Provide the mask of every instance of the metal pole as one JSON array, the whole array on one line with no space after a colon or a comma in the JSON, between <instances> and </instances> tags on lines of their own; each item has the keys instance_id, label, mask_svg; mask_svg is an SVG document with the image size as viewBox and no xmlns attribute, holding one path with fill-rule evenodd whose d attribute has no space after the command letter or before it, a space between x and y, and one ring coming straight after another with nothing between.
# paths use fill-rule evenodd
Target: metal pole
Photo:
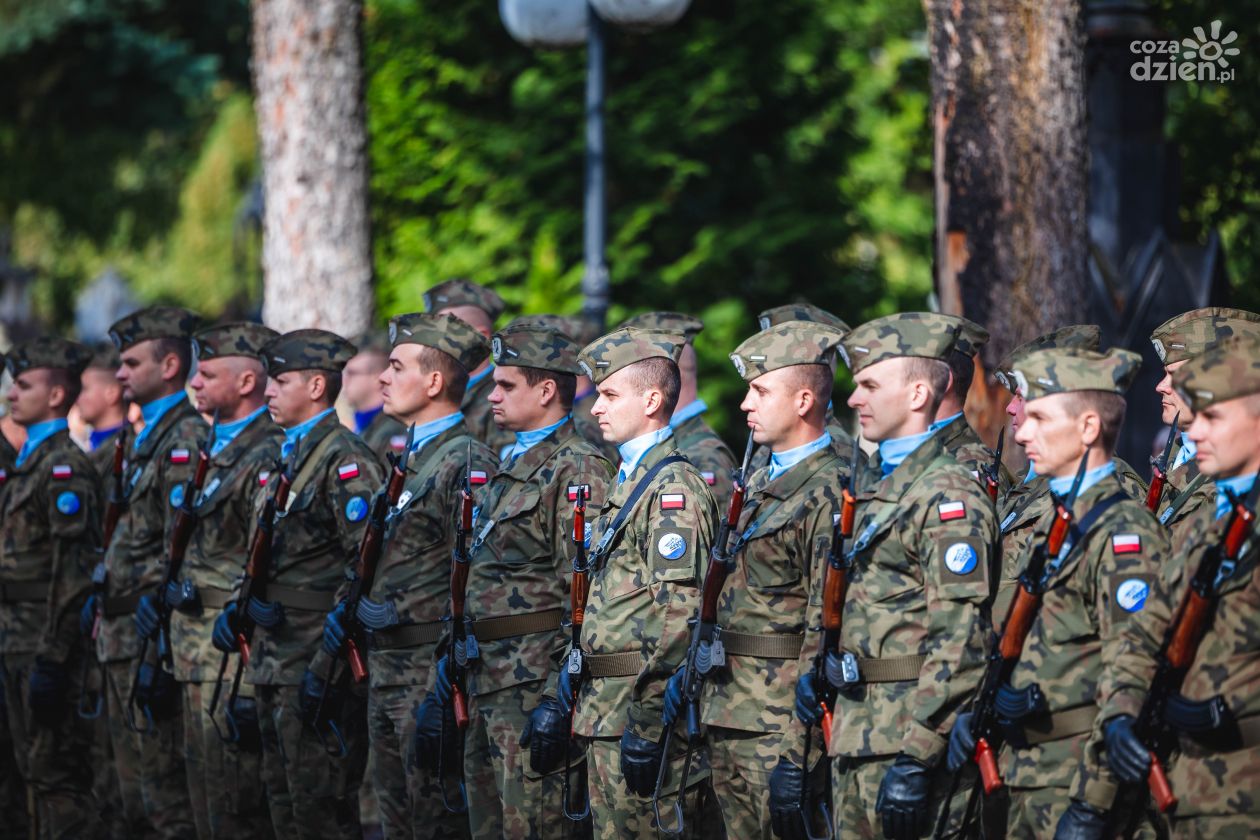
<instances>
[{"instance_id":1,"label":"metal pole","mask_svg":"<svg viewBox=\"0 0 1260 840\"><path fill-rule=\"evenodd\" d=\"M609 274L605 260L606 240L606 184L604 130L605 63L603 22L596 12L588 3L588 32L587 47L588 65L585 108L586 134L584 201L584 272L581 287L584 298L583 315L603 332L605 325L610 293Z\"/></svg>"}]
</instances>

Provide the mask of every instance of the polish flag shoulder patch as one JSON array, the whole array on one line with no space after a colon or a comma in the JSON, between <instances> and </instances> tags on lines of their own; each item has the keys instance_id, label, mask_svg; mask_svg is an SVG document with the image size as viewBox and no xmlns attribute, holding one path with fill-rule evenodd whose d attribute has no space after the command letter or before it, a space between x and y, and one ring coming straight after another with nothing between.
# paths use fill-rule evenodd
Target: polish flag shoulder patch
<instances>
[{"instance_id":1,"label":"polish flag shoulder patch","mask_svg":"<svg viewBox=\"0 0 1260 840\"><path fill-rule=\"evenodd\" d=\"M948 501L938 505L938 514L940 521L950 521L963 518L967 515L964 502L960 501Z\"/></svg>"},{"instance_id":2,"label":"polish flag shoulder patch","mask_svg":"<svg viewBox=\"0 0 1260 840\"><path fill-rule=\"evenodd\" d=\"M171 450L170 455L170 462L174 464L185 464L190 462L191 456L190 450L185 448L180 448Z\"/></svg>"},{"instance_id":3,"label":"polish flag shoulder patch","mask_svg":"<svg viewBox=\"0 0 1260 840\"><path fill-rule=\"evenodd\" d=\"M590 499L590 484L579 484L577 485L568 485L567 490L567 499L571 502L577 502L580 492L584 491L584 497Z\"/></svg>"},{"instance_id":4,"label":"polish flag shoulder patch","mask_svg":"<svg viewBox=\"0 0 1260 840\"><path fill-rule=\"evenodd\" d=\"M716 482L715 473L710 471L702 471L701 475L705 482L710 486L714 486Z\"/></svg>"},{"instance_id":5,"label":"polish flag shoulder patch","mask_svg":"<svg viewBox=\"0 0 1260 840\"><path fill-rule=\"evenodd\" d=\"M685 509L686 500L684 494L678 493L668 493L660 495L660 510L680 510Z\"/></svg>"},{"instance_id":6,"label":"polish flag shoulder patch","mask_svg":"<svg viewBox=\"0 0 1260 840\"><path fill-rule=\"evenodd\" d=\"M73 470L71 466L67 464L60 464L52 466L52 477L56 479L64 480L73 477Z\"/></svg>"},{"instance_id":7,"label":"polish flag shoulder patch","mask_svg":"<svg viewBox=\"0 0 1260 840\"><path fill-rule=\"evenodd\" d=\"M360 472L357 462L352 463L340 466L338 469L338 476L341 481L346 481L358 477Z\"/></svg>"},{"instance_id":8,"label":"polish flag shoulder patch","mask_svg":"<svg viewBox=\"0 0 1260 840\"><path fill-rule=\"evenodd\" d=\"M7 471L3 469L0 469L0 484L4 483L7 479Z\"/></svg>"},{"instance_id":9,"label":"polish flag shoulder patch","mask_svg":"<svg viewBox=\"0 0 1260 840\"><path fill-rule=\"evenodd\" d=\"M485 485L488 481L488 472L481 470L469 470L469 481L471 485L476 486Z\"/></svg>"},{"instance_id":10,"label":"polish flag shoulder patch","mask_svg":"<svg viewBox=\"0 0 1260 840\"><path fill-rule=\"evenodd\" d=\"M265 470L258 473L258 478L257 476L259 486L266 486L268 482L271 472Z\"/></svg>"},{"instance_id":11,"label":"polish flag shoulder patch","mask_svg":"<svg viewBox=\"0 0 1260 840\"><path fill-rule=\"evenodd\" d=\"M1141 553L1142 547L1140 535L1132 533L1125 533L1113 535L1112 540L1112 549L1114 554Z\"/></svg>"}]
</instances>

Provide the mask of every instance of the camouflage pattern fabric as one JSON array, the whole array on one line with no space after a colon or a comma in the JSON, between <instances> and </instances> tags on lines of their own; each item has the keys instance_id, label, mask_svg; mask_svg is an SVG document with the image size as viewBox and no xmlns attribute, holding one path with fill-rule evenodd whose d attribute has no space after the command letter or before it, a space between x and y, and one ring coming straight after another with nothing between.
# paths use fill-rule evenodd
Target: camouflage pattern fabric
<instances>
[{"instance_id":1,"label":"camouflage pattern fabric","mask_svg":"<svg viewBox=\"0 0 1260 840\"><path fill-rule=\"evenodd\" d=\"M182 308L170 306L152 306L132 313L116 321L109 329L109 337L120 352L144 341L162 338L174 338L189 339L200 324L200 317L191 311Z\"/></svg>"},{"instance_id":2,"label":"camouflage pattern fabric","mask_svg":"<svg viewBox=\"0 0 1260 840\"><path fill-rule=\"evenodd\" d=\"M920 357L946 361L953 350L962 350L965 345L960 338L963 328L962 319L933 313L911 312L891 315L870 321L856 328L845 337L838 350L842 358L855 375L870 365L890 358L909 357Z\"/></svg>"},{"instance_id":3,"label":"camouflage pattern fabric","mask_svg":"<svg viewBox=\"0 0 1260 840\"><path fill-rule=\"evenodd\" d=\"M1012 393L1016 392L1016 384L1010 373L1017 361L1032 352L1043 349L1074 348L1095 351L1099 349L1101 338L1101 329L1096 325L1070 325L1041 335L1015 348L1000 362L994 374L998 381Z\"/></svg>"},{"instance_id":4,"label":"camouflage pattern fabric","mask_svg":"<svg viewBox=\"0 0 1260 840\"><path fill-rule=\"evenodd\" d=\"M87 453L96 473L103 483L102 500L102 508L107 503L112 483L112 470L113 458L117 437L125 428L129 440L134 440L134 433L125 425L116 430L95 447Z\"/></svg>"},{"instance_id":5,"label":"camouflage pattern fabric","mask_svg":"<svg viewBox=\"0 0 1260 840\"><path fill-rule=\"evenodd\" d=\"M1141 365L1141 355L1118 348L1113 348L1105 353L1072 348L1058 348L1035 351L1020 359L1011 372L1021 395L1029 402L1051 394L1079 391L1096 391L1124 394L1135 378Z\"/></svg>"},{"instance_id":6,"label":"camouflage pattern fabric","mask_svg":"<svg viewBox=\"0 0 1260 840\"><path fill-rule=\"evenodd\" d=\"M235 744L224 744L210 719L209 706L214 684L206 682L188 682L180 684L183 692L184 762L197 837L230 840L268 840L275 836L270 818L263 775L261 750ZM241 698L252 697L254 691L242 685ZM231 663L229 676L236 666ZM222 714L222 697L218 714ZM224 698L229 688L225 685Z\"/></svg>"},{"instance_id":7,"label":"camouflage pattern fabric","mask_svg":"<svg viewBox=\"0 0 1260 840\"><path fill-rule=\"evenodd\" d=\"M934 436L938 439L947 453L971 472L978 482L983 486L985 471L992 467L995 453L983 443L964 415L937 430ZM1014 484L1014 480L1005 464L999 464L998 499L1002 499Z\"/></svg>"},{"instance_id":8,"label":"camouflage pattern fabric","mask_svg":"<svg viewBox=\"0 0 1260 840\"><path fill-rule=\"evenodd\" d=\"M880 784L895 759L891 757L844 757L833 760L832 795L833 830L836 838L867 840L884 840L880 816L875 809ZM967 797L974 783L970 771L965 769L954 796L948 803L950 817L946 825L946 836L958 836ZM936 816L945 806L952 778L946 773L943 764L934 773L928 812Z\"/></svg>"},{"instance_id":9,"label":"camouflage pattern fabric","mask_svg":"<svg viewBox=\"0 0 1260 840\"><path fill-rule=\"evenodd\" d=\"M990 335L984 327L964 317L941 314L937 317L946 318L959 326L959 332L955 350L973 359L989 341Z\"/></svg>"},{"instance_id":10,"label":"camouflage pattern fabric","mask_svg":"<svg viewBox=\"0 0 1260 840\"><path fill-rule=\"evenodd\" d=\"M388 466L388 455L398 456L406 447L408 442L406 438L406 428L401 422L380 410L360 434L361 438L376 455L384 468Z\"/></svg>"},{"instance_id":11,"label":"camouflage pattern fabric","mask_svg":"<svg viewBox=\"0 0 1260 840\"><path fill-rule=\"evenodd\" d=\"M766 330L778 324L788 321L803 321L835 327L845 332L849 332L850 328L843 320L829 312L807 302L802 301L798 303L786 304L766 309L759 313L758 320L759 329Z\"/></svg>"},{"instance_id":12,"label":"camouflage pattern fabric","mask_svg":"<svg viewBox=\"0 0 1260 840\"><path fill-rule=\"evenodd\" d=\"M590 779L590 804L595 837L605 840L636 840L659 837L651 797L640 797L628 791L621 771L620 742L615 738L593 738L587 742L587 757ZM722 815L710 788L707 750L699 749L693 759L687 792L683 801L686 835L701 840L722 840L727 836L722 821ZM672 807L680 776L684 749L679 739L674 739L663 793L662 814Z\"/></svg>"},{"instance_id":13,"label":"camouflage pattern fabric","mask_svg":"<svg viewBox=\"0 0 1260 840\"><path fill-rule=\"evenodd\" d=\"M340 372L357 351L356 347L344 338L328 331L316 329L302 329L283 334L267 342L263 347L262 360L270 377L276 377L287 372L310 370L320 370Z\"/></svg>"},{"instance_id":14,"label":"camouflage pattern fabric","mask_svg":"<svg viewBox=\"0 0 1260 840\"><path fill-rule=\"evenodd\" d=\"M1235 337L1260 338L1260 315L1244 310L1220 307L1211 307L1189 311L1169 319L1151 334L1151 341L1162 363L1166 366L1200 355L1212 346Z\"/></svg>"},{"instance_id":15,"label":"camouflage pattern fabric","mask_svg":"<svg viewBox=\"0 0 1260 840\"><path fill-rule=\"evenodd\" d=\"M763 734L710 726L706 731L711 786L727 835L732 838L772 838L772 821L769 805L769 779L779 759L783 740L779 733Z\"/></svg>"},{"instance_id":16,"label":"camouflage pattern fabric","mask_svg":"<svg viewBox=\"0 0 1260 840\"><path fill-rule=\"evenodd\" d=\"M811 364L824 365L834 369L836 349L846 333L839 329L801 321L788 321L769 327L744 340L730 355L737 372L746 382L750 382L770 371L796 365Z\"/></svg>"},{"instance_id":17,"label":"camouflage pattern fabric","mask_svg":"<svg viewBox=\"0 0 1260 840\"><path fill-rule=\"evenodd\" d=\"M626 366L650 358L665 358L677 363L685 343L682 334L623 327L609 333L584 347L579 355L579 365L584 373L597 385Z\"/></svg>"},{"instance_id":18,"label":"camouflage pattern fabric","mask_svg":"<svg viewBox=\"0 0 1260 840\"><path fill-rule=\"evenodd\" d=\"M471 306L481 309L493 321L503 313L505 305L501 297L493 290L461 278L455 278L433 286L423 294L423 301L426 312L436 312L446 308L460 306Z\"/></svg>"},{"instance_id":19,"label":"camouflage pattern fabric","mask_svg":"<svg viewBox=\"0 0 1260 840\"><path fill-rule=\"evenodd\" d=\"M389 336L392 345L416 344L442 351L451 357L470 373L480 366L490 354L490 342L471 325L452 315L444 314L411 313L397 316L390 321Z\"/></svg>"},{"instance_id":20,"label":"camouflage pattern fabric","mask_svg":"<svg viewBox=\"0 0 1260 840\"><path fill-rule=\"evenodd\" d=\"M1209 511L1214 510L1216 498L1216 483L1206 476L1201 476L1196 459L1192 458L1167 472L1165 488L1156 515L1157 520L1171 531L1173 542L1182 527L1192 519L1199 508L1206 506ZM1174 463L1183 445L1178 439L1170 453L1169 463Z\"/></svg>"},{"instance_id":21,"label":"camouflage pattern fabric","mask_svg":"<svg viewBox=\"0 0 1260 840\"><path fill-rule=\"evenodd\" d=\"M1260 339L1239 337L1222 342L1189 361L1171 375L1173 386L1194 411L1198 412L1213 404L1253 394L1260 393Z\"/></svg>"},{"instance_id":22,"label":"camouflage pattern fabric","mask_svg":"<svg viewBox=\"0 0 1260 840\"><path fill-rule=\"evenodd\" d=\"M622 323L621 327L629 327L682 335L687 343L691 344L699 333L703 331L704 325L702 321L692 316L683 313L664 311L651 311L634 316Z\"/></svg>"},{"instance_id":23,"label":"camouflage pattern fabric","mask_svg":"<svg viewBox=\"0 0 1260 840\"><path fill-rule=\"evenodd\" d=\"M719 510L726 510L733 487L732 475L739 465L731 450L703 419L701 415L695 415L674 427L675 444L679 450L685 453L709 487Z\"/></svg>"},{"instance_id":24,"label":"camouflage pattern fabric","mask_svg":"<svg viewBox=\"0 0 1260 840\"><path fill-rule=\"evenodd\" d=\"M215 325L201 329L192 338L193 355L200 361L229 356L241 356L260 359L266 344L280 336L276 331L257 323L249 322L230 322Z\"/></svg>"},{"instance_id":25,"label":"camouflage pattern fabric","mask_svg":"<svg viewBox=\"0 0 1260 840\"><path fill-rule=\"evenodd\" d=\"M28 370L43 368L63 369L75 378L85 369L91 360L92 352L87 346L58 337L42 336L12 347L5 355L4 363L11 375L15 377Z\"/></svg>"},{"instance_id":26,"label":"camouflage pattern fabric","mask_svg":"<svg viewBox=\"0 0 1260 840\"><path fill-rule=\"evenodd\" d=\"M583 373L577 362L577 355L581 348L569 335L559 328L543 326L534 319L525 318L515 320L502 330L495 333L491 340L491 356L495 364L501 366L523 366L576 375Z\"/></svg>"}]
</instances>

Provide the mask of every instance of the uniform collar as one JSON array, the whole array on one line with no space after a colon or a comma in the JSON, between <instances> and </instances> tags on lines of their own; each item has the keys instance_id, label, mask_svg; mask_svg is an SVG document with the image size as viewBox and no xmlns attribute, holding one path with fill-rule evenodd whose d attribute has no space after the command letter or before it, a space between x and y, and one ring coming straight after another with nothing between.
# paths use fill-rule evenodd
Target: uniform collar
<instances>
[{"instance_id":1,"label":"uniform collar","mask_svg":"<svg viewBox=\"0 0 1260 840\"><path fill-rule=\"evenodd\" d=\"M932 422L929 427L929 432L936 432L944 428L959 419L963 417L963 412L958 412L948 417Z\"/></svg>"},{"instance_id":2,"label":"uniform collar","mask_svg":"<svg viewBox=\"0 0 1260 840\"><path fill-rule=\"evenodd\" d=\"M185 391L181 390L170 395L154 400L140 407L145 426L137 435L133 445L133 450L138 450L150 433L166 414L173 408L188 400Z\"/></svg>"},{"instance_id":3,"label":"uniform collar","mask_svg":"<svg viewBox=\"0 0 1260 840\"><path fill-rule=\"evenodd\" d=\"M1246 475L1216 479L1216 499L1215 518L1220 519L1229 511L1232 505L1230 498L1226 491L1231 491L1237 498L1242 498L1251 491L1257 476L1256 472Z\"/></svg>"},{"instance_id":4,"label":"uniform collar","mask_svg":"<svg viewBox=\"0 0 1260 840\"><path fill-rule=\"evenodd\" d=\"M1172 463L1168 467L1169 472L1170 471L1193 459L1197 452L1197 446L1188 436L1187 432L1180 432L1180 446L1176 455Z\"/></svg>"},{"instance_id":5,"label":"uniform collar","mask_svg":"<svg viewBox=\"0 0 1260 840\"><path fill-rule=\"evenodd\" d=\"M445 416L415 427L412 437L411 448L413 453L418 452L428 443L442 433L464 421L463 411L456 411Z\"/></svg>"},{"instance_id":6,"label":"uniform collar","mask_svg":"<svg viewBox=\"0 0 1260 840\"><path fill-rule=\"evenodd\" d=\"M772 481L782 475L817 451L830 447L833 438L825 430L821 436L808 443L780 453L772 452L769 465L768 480Z\"/></svg>"},{"instance_id":7,"label":"uniform collar","mask_svg":"<svg viewBox=\"0 0 1260 840\"><path fill-rule=\"evenodd\" d=\"M127 423L125 422L112 427L97 429L93 429L89 434L89 451L95 450L122 430Z\"/></svg>"},{"instance_id":8,"label":"uniform collar","mask_svg":"<svg viewBox=\"0 0 1260 840\"><path fill-rule=\"evenodd\" d=\"M27 439L20 450L16 459L15 466L20 467L29 456L33 454L42 442L53 435L68 428L68 421L64 418L55 418L55 419L33 424L27 428Z\"/></svg>"},{"instance_id":9,"label":"uniform collar","mask_svg":"<svg viewBox=\"0 0 1260 840\"><path fill-rule=\"evenodd\" d=\"M354 422L356 434L362 434L377 416L383 411L383 405L363 411L354 411Z\"/></svg>"},{"instance_id":10,"label":"uniform collar","mask_svg":"<svg viewBox=\"0 0 1260 840\"><path fill-rule=\"evenodd\" d=\"M265 411L267 407L263 406L257 409L242 419L228 423L221 423L216 426L214 438L211 444L210 455L212 457L217 455L239 436L242 431Z\"/></svg>"},{"instance_id":11,"label":"uniform collar","mask_svg":"<svg viewBox=\"0 0 1260 840\"><path fill-rule=\"evenodd\" d=\"M1084 474L1078 493L1078 497L1105 478L1116 473L1116 466L1113 459L1096 468L1089 470ZM1070 492L1075 479L1075 474L1069 476L1049 478L1049 485L1052 492L1061 498Z\"/></svg>"},{"instance_id":12,"label":"uniform collar","mask_svg":"<svg viewBox=\"0 0 1260 840\"><path fill-rule=\"evenodd\" d=\"M878 445L882 473L885 478L889 475L912 453L933 436L934 432L930 427L927 432L881 441Z\"/></svg>"},{"instance_id":13,"label":"uniform collar","mask_svg":"<svg viewBox=\"0 0 1260 840\"><path fill-rule=\"evenodd\" d=\"M622 460L617 479L619 484L625 481L650 449L673 436L673 428L667 427L642 435L621 444L617 447Z\"/></svg>"},{"instance_id":14,"label":"uniform collar","mask_svg":"<svg viewBox=\"0 0 1260 840\"><path fill-rule=\"evenodd\" d=\"M281 449L281 457L287 459L294 448L320 421L334 412L334 408L329 408L295 426L284 429L285 439Z\"/></svg>"},{"instance_id":15,"label":"uniform collar","mask_svg":"<svg viewBox=\"0 0 1260 840\"><path fill-rule=\"evenodd\" d=\"M571 421L571 415L567 414L557 422L543 428L515 433L515 443L509 447L506 457L509 461L514 461L521 455L528 451L566 423Z\"/></svg>"},{"instance_id":16,"label":"uniform collar","mask_svg":"<svg viewBox=\"0 0 1260 840\"><path fill-rule=\"evenodd\" d=\"M676 428L687 421L707 411L708 405L702 400L697 398L686 406L675 411L670 420L670 428Z\"/></svg>"}]
</instances>

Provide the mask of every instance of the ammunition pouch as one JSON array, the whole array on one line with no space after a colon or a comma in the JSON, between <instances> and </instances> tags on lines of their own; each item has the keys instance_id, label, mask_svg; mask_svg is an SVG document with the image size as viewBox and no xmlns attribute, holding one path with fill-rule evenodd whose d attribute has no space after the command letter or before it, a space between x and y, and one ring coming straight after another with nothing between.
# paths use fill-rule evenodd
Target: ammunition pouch
<instances>
[{"instance_id":1,"label":"ammunition pouch","mask_svg":"<svg viewBox=\"0 0 1260 840\"><path fill-rule=\"evenodd\" d=\"M246 607L246 611L252 621L258 626L268 629L272 629L282 624L285 619L284 606L278 602L272 601L263 601L255 597L251 597Z\"/></svg>"},{"instance_id":2,"label":"ammunition pouch","mask_svg":"<svg viewBox=\"0 0 1260 840\"><path fill-rule=\"evenodd\" d=\"M237 696L224 711L229 720L229 730L235 735L234 744L240 751L255 754L260 753L262 748L262 738L255 698Z\"/></svg>"},{"instance_id":3,"label":"ammunition pouch","mask_svg":"<svg viewBox=\"0 0 1260 840\"><path fill-rule=\"evenodd\" d=\"M400 621L396 605L393 601L376 602L366 597L361 597L358 602L355 615L358 621L367 629L373 631L385 630L399 625Z\"/></svg>"},{"instance_id":4,"label":"ammunition pouch","mask_svg":"<svg viewBox=\"0 0 1260 840\"><path fill-rule=\"evenodd\" d=\"M137 674L134 704L139 711L146 711L155 720L164 720L173 718L178 711L178 688L173 674L160 667L148 662L141 662Z\"/></svg>"},{"instance_id":5,"label":"ammunition pouch","mask_svg":"<svg viewBox=\"0 0 1260 840\"><path fill-rule=\"evenodd\" d=\"M202 607L201 598L196 584L187 578L182 581L171 583L163 594L166 603L171 609L190 614L200 614Z\"/></svg>"},{"instance_id":6,"label":"ammunition pouch","mask_svg":"<svg viewBox=\"0 0 1260 840\"><path fill-rule=\"evenodd\" d=\"M1164 722L1181 736L1182 740L1191 742L1201 750L1224 752L1242 748L1244 739L1238 722L1223 696L1219 695L1200 701L1189 700L1180 694L1172 694L1166 701L1164 712ZM1197 751L1190 747L1189 752Z\"/></svg>"},{"instance_id":7,"label":"ammunition pouch","mask_svg":"<svg viewBox=\"0 0 1260 840\"><path fill-rule=\"evenodd\" d=\"M1014 748L1028 748L1030 744L1025 732L1024 723L1030 718L1045 714L1047 710L1047 701L1039 685L1035 683L1021 689L1015 689L1006 682L998 687L994 703L994 707L997 713L996 722L1006 741Z\"/></svg>"}]
</instances>

